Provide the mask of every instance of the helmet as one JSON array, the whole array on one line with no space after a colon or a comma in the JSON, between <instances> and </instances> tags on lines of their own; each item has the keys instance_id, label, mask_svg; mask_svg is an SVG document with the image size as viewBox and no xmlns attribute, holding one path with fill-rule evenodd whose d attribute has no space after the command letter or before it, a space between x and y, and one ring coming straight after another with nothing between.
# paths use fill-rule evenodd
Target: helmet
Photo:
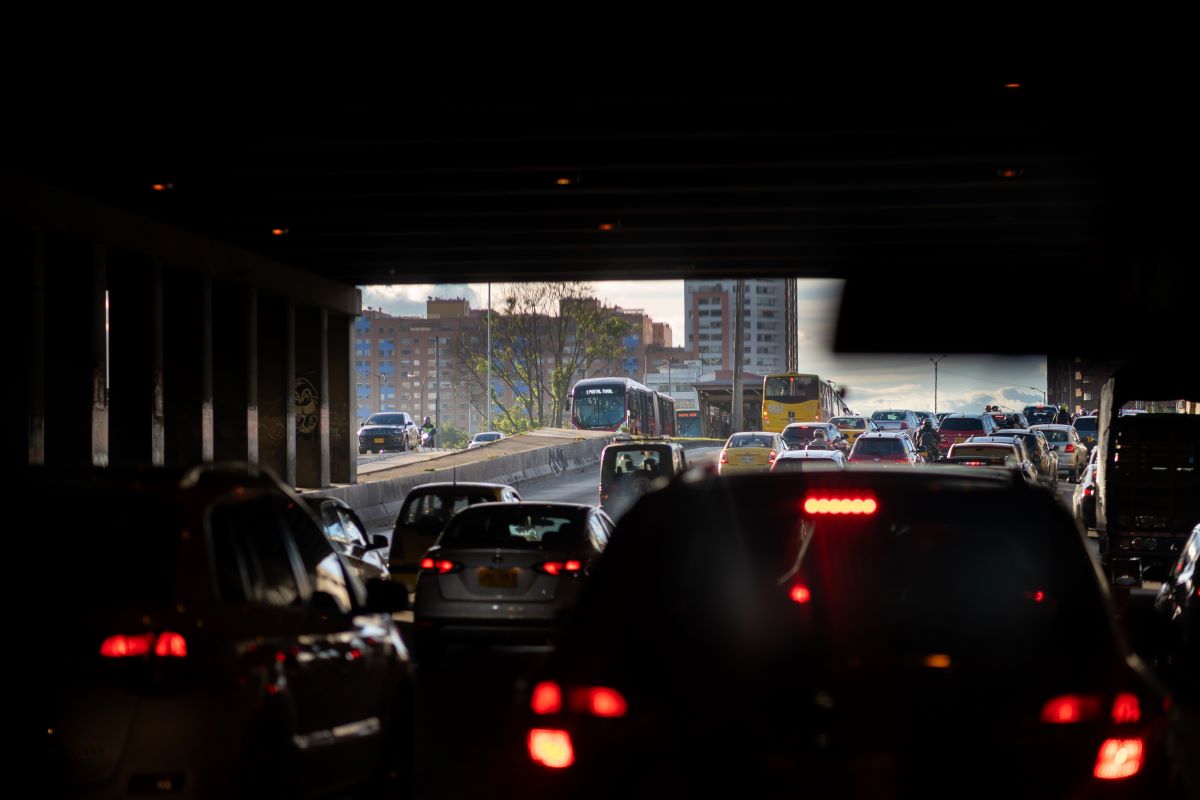
<instances>
[{"instance_id":1,"label":"helmet","mask_svg":"<svg viewBox=\"0 0 1200 800\"><path fill-rule=\"evenodd\" d=\"M1064 404L1063 403L1060 407L1061 410L1063 411L1067 411L1067 406Z\"/></svg>"},{"instance_id":2,"label":"helmet","mask_svg":"<svg viewBox=\"0 0 1200 800\"><path fill-rule=\"evenodd\" d=\"M932 423L930 419L926 418L923 422L922 424L922 428L932 428Z\"/></svg>"}]
</instances>

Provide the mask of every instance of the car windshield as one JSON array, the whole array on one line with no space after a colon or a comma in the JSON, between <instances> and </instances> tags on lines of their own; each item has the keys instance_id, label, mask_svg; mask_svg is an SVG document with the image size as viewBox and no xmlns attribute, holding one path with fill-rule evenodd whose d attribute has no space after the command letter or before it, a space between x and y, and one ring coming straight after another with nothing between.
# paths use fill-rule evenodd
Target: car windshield
<instances>
[{"instance_id":1,"label":"car windshield","mask_svg":"<svg viewBox=\"0 0 1200 800\"><path fill-rule=\"evenodd\" d=\"M902 444L897 438L864 438L860 437L854 445L853 455L900 455L905 452Z\"/></svg>"},{"instance_id":2,"label":"car windshield","mask_svg":"<svg viewBox=\"0 0 1200 800\"><path fill-rule=\"evenodd\" d=\"M559 510L519 507L488 507L486 513L473 513L456 517L443 533L437 543L443 547L471 547L475 546L526 549L544 547L575 547L585 543L586 535L582 512L565 514Z\"/></svg>"},{"instance_id":3,"label":"car windshield","mask_svg":"<svg viewBox=\"0 0 1200 800\"><path fill-rule=\"evenodd\" d=\"M789 403L797 403L806 402L815 398L817 379L813 376L780 376L767 378L765 382L765 400Z\"/></svg>"},{"instance_id":4,"label":"car windshield","mask_svg":"<svg viewBox=\"0 0 1200 800\"><path fill-rule=\"evenodd\" d=\"M367 425L403 426L407 424L407 420L404 414L388 413L371 415L366 422Z\"/></svg>"},{"instance_id":5,"label":"car windshield","mask_svg":"<svg viewBox=\"0 0 1200 800\"><path fill-rule=\"evenodd\" d=\"M626 415L624 386L620 384L582 387L577 387L573 400L572 412L574 421L584 428L612 428L625 421Z\"/></svg>"},{"instance_id":6,"label":"car windshield","mask_svg":"<svg viewBox=\"0 0 1200 800\"><path fill-rule=\"evenodd\" d=\"M501 438L502 434L498 433L481 433L475 435L475 442L488 442L497 440Z\"/></svg>"}]
</instances>

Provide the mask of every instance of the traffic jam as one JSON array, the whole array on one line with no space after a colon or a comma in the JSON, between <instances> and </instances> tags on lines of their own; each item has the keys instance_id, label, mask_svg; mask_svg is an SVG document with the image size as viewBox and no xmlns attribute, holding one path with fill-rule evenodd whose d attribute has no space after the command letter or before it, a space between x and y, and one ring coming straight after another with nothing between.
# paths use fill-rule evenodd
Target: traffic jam
<instances>
[{"instance_id":1,"label":"traffic jam","mask_svg":"<svg viewBox=\"0 0 1200 800\"><path fill-rule=\"evenodd\" d=\"M52 598L46 619L81 623L55 626L39 678L48 699L46 793L79 796L551 797L674 796L729 785L746 797L1198 796L1200 687L1200 415L1134 412L1118 401L1139 389L1116 373L1097 413L1074 417L1048 405L960 414L889 408L858 416L816 375L787 374L765 378L761 426L703 446L671 436L668 406L631 380L575 398L571 422L614 432L599 460L594 503L529 500L512 484L456 482L419 484L407 494L389 531L371 532L343 500L298 494L265 471L220 464L187 470L34 470L23 491L38 504L70 492L87 521L61 534L72 593Z\"/></svg>"}]
</instances>

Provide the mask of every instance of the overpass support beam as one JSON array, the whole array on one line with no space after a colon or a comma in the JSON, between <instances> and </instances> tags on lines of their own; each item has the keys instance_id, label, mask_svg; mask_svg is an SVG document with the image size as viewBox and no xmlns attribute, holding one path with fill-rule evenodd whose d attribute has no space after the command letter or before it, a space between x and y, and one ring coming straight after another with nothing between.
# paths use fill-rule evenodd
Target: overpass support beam
<instances>
[{"instance_id":1,"label":"overpass support beam","mask_svg":"<svg viewBox=\"0 0 1200 800\"><path fill-rule=\"evenodd\" d=\"M113 255L109 264L109 372L110 376L109 419L111 436L110 460L113 465L164 464L163 413L163 302L161 266L143 258Z\"/></svg>"},{"instance_id":2,"label":"overpass support beam","mask_svg":"<svg viewBox=\"0 0 1200 800\"><path fill-rule=\"evenodd\" d=\"M163 275L164 315L163 380L164 394L165 464L186 467L201 462L209 462L213 459L212 354L212 281L209 275L171 269Z\"/></svg>"},{"instance_id":3,"label":"overpass support beam","mask_svg":"<svg viewBox=\"0 0 1200 800\"><path fill-rule=\"evenodd\" d=\"M302 308L297 310L295 320L296 373L295 378L296 470L297 485L308 488L325 488L331 484L331 473L328 336L329 316L327 309Z\"/></svg>"},{"instance_id":4,"label":"overpass support beam","mask_svg":"<svg viewBox=\"0 0 1200 800\"><path fill-rule=\"evenodd\" d=\"M213 364L214 459L218 461L228 460L258 462L257 399L257 292L251 287L217 281L213 286L213 347L217 356Z\"/></svg>"},{"instance_id":5,"label":"overpass support beam","mask_svg":"<svg viewBox=\"0 0 1200 800\"><path fill-rule=\"evenodd\" d=\"M257 397L258 463L271 469L283 482L296 487L295 384L295 308L290 302L276 295L259 293L256 303L257 328Z\"/></svg>"},{"instance_id":6,"label":"overpass support beam","mask_svg":"<svg viewBox=\"0 0 1200 800\"><path fill-rule=\"evenodd\" d=\"M354 316L330 312L328 330L328 366L330 437L330 476L333 483L351 484L357 482L357 439L354 358Z\"/></svg>"}]
</instances>

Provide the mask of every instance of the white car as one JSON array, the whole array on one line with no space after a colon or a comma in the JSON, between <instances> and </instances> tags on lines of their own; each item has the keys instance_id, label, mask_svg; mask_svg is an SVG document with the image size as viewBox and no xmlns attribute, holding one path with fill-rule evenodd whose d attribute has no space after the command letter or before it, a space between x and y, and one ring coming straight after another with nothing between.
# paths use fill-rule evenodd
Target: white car
<instances>
[{"instance_id":1,"label":"white car","mask_svg":"<svg viewBox=\"0 0 1200 800\"><path fill-rule=\"evenodd\" d=\"M491 431L487 432L480 432L474 435L469 444L467 449L478 447L505 438L501 432Z\"/></svg>"},{"instance_id":2,"label":"white car","mask_svg":"<svg viewBox=\"0 0 1200 800\"><path fill-rule=\"evenodd\" d=\"M1088 463L1089 451L1078 431L1072 425L1045 424L1032 426L1029 430L1042 432L1051 447L1057 452L1059 457L1058 470L1060 476L1066 475L1068 481L1077 482L1081 479Z\"/></svg>"},{"instance_id":3,"label":"white car","mask_svg":"<svg viewBox=\"0 0 1200 800\"><path fill-rule=\"evenodd\" d=\"M814 467L818 469L846 469L846 455L839 450L805 449L797 450L788 450L779 454L771 468L771 472L803 471Z\"/></svg>"}]
</instances>

